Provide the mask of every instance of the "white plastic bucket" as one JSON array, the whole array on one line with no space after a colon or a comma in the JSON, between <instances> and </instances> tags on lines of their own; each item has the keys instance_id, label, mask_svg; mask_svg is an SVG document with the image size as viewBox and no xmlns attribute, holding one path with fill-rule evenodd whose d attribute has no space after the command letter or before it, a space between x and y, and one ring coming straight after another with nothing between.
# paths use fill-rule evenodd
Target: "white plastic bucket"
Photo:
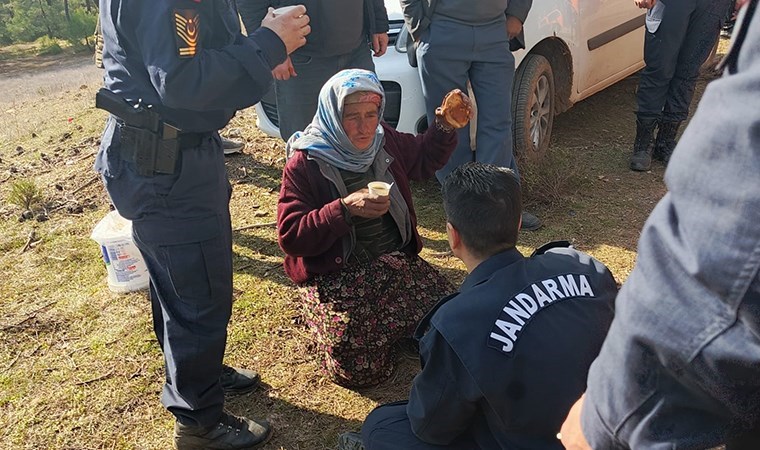
<instances>
[{"instance_id":1,"label":"white plastic bucket","mask_svg":"<svg viewBox=\"0 0 760 450\"><path fill-rule=\"evenodd\" d=\"M110 290L117 293L123 293L147 289L149 284L149 276L145 262L139 250L132 239L132 223L119 215L117 211L112 211L99 222L94 229L91 236L101 247L102 256L108 272L108 285Z\"/></svg>"}]
</instances>

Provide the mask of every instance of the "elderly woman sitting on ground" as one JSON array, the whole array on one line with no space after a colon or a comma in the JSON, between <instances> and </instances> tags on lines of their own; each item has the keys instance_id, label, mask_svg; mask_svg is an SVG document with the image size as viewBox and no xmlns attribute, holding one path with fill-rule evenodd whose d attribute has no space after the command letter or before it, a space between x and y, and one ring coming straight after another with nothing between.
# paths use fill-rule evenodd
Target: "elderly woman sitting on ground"
<instances>
[{"instance_id":1,"label":"elderly woman sitting on ground","mask_svg":"<svg viewBox=\"0 0 760 450\"><path fill-rule=\"evenodd\" d=\"M321 90L317 114L304 132L294 134L288 142L289 159L284 170L278 206L278 242L286 254L284 265L286 273L299 286L305 320L315 340L323 368L333 381L346 387L359 387L377 384L392 376L395 360L394 345L404 338L411 337L418 322L440 298L454 291L453 286L437 271L418 256L423 244L418 234L409 181L428 179L446 163L456 144L455 127L465 126L470 116L470 101L459 91L449 94L436 120L423 135L417 136L398 132L381 121L385 102L383 89L375 73L357 69L341 71L330 79ZM367 185L379 180L391 186L388 193L369 192Z\"/></svg>"}]
</instances>

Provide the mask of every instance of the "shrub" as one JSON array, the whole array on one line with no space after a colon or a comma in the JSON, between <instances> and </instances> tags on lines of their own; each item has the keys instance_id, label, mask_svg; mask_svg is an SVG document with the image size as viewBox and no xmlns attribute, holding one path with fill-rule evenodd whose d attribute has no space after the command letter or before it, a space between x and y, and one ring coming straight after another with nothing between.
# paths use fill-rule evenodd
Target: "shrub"
<instances>
[{"instance_id":1,"label":"shrub","mask_svg":"<svg viewBox=\"0 0 760 450\"><path fill-rule=\"evenodd\" d=\"M63 50L57 40L44 36L35 41L38 47L37 54L38 56L53 55L61 54Z\"/></svg>"},{"instance_id":2,"label":"shrub","mask_svg":"<svg viewBox=\"0 0 760 450\"><path fill-rule=\"evenodd\" d=\"M77 10L70 12L71 19L67 27L65 39L72 44L75 50L87 48L91 50L94 49L94 42L91 42L96 25L97 17L93 14L89 14L83 10Z\"/></svg>"},{"instance_id":3,"label":"shrub","mask_svg":"<svg viewBox=\"0 0 760 450\"><path fill-rule=\"evenodd\" d=\"M16 205L20 207L25 211L30 210L41 203L43 199L42 191L38 188L34 182L29 180L21 180L16 182L12 185L10 193L7 200L10 204Z\"/></svg>"},{"instance_id":4,"label":"shrub","mask_svg":"<svg viewBox=\"0 0 760 450\"><path fill-rule=\"evenodd\" d=\"M560 148L552 148L545 157L537 161L518 161L518 166L520 170L524 198L531 202L552 206L562 203L565 198L573 194L575 182L579 171L570 151Z\"/></svg>"}]
</instances>

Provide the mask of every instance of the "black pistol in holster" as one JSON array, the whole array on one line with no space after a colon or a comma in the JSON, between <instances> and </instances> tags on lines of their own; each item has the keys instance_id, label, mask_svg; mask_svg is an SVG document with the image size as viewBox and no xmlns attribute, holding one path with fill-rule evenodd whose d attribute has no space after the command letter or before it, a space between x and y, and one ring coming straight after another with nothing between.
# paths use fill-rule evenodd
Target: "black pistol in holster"
<instances>
[{"instance_id":1,"label":"black pistol in holster","mask_svg":"<svg viewBox=\"0 0 760 450\"><path fill-rule=\"evenodd\" d=\"M148 105L143 104L141 100L134 105L105 88L101 88L96 95L96 107L112 114L120 120L120 132L121 156L124 160L135 163L138 173L143 176L153 176L157 173L166 174L171 174L175 172L179 148L179 141L178 137L181 130L162 121L160 116Z\"/></svg>"}]
</instances>

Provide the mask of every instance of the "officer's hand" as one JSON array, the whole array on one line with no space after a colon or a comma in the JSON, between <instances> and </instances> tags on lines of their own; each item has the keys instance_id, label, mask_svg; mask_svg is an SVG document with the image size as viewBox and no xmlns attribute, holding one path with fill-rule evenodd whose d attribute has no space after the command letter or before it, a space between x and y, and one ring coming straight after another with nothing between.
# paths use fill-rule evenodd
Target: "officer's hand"
<instances>
[{"instance_id":1,"label":"officer's hand","mask_svg":"<svg viewBox=\"0 0 760 450\"><path fill-rule=\"evenodd\" d=\"M389 43L389 38L387 33L378 33L373 35L372 40L373 57L379 57L385 54Z\"/></svg>"},{"instance_id":2,"label":"officer's hand","mask_svg":"<svg viewBox=\"0 0 760 450\"><path fill-rule=\"evenodd\" d=\"M582 432L581 423L581 412L585 394L573 405L561 428L560 437L562 443L567 450L592 450L592 449Z\"/></svg>"},{"instance_id":3,"label":"officer's hand","mask_svg":"<svg viewBox=\"0 0 760 450\"><path fill-rule=\"evenodd\" d=\"M634 0L634 2L638 7L644 9L642 8L650 9L654 7L657 1L658 0Z\"/></svg>"},{"instance_id":4,"label":"officer's hand","mask_svg":"<svg viewBox=\"0 0 760 450\"><path fill-rule=\"evenodd\" d=\"M523 24L519 19L511 15L507 15L506 27L509 40L518 36L522 30Z\"/></svg>"},{"instance_id":5,"label":"officer's hand","mask_svg":"<svg viewBox=\"0 0 760 450\"><path fill-rule=\"evenodd\" d=\"M310 33L309 18L306 14L306 8L302 5L297 5L295 8L281 15L275 17L274 13L274 9L270 7L267 14L262 21L261 26L271 29L278 35L285 45L288 54L305 45L306 41L305 37Z\"/></svg>"},{"instance_id":6,"label":"officer's hand","mask_svg":"<svg viewBox=\"0 0 760 450\"><path fill-rule=\"evenodd\" d=\"M378 196L374 194L370 194L367 188L353 193L342 199L349 212L353 216L368 218L375 218L380 217L388 211L390 204L390 196Z\"/></svg>"},{"instance_id":7,"label":"officer's hand","mask_svg":"<svg viewBox=\"0 0 760 450\"><path fill-rule=\"evenodd\" d=\"M293 77L298 76L291 61L290 57L287 57L285 62L275 67L272 71L273 77L277 80L288 80L291 76Z\"/></svg>"}]
</instances>

